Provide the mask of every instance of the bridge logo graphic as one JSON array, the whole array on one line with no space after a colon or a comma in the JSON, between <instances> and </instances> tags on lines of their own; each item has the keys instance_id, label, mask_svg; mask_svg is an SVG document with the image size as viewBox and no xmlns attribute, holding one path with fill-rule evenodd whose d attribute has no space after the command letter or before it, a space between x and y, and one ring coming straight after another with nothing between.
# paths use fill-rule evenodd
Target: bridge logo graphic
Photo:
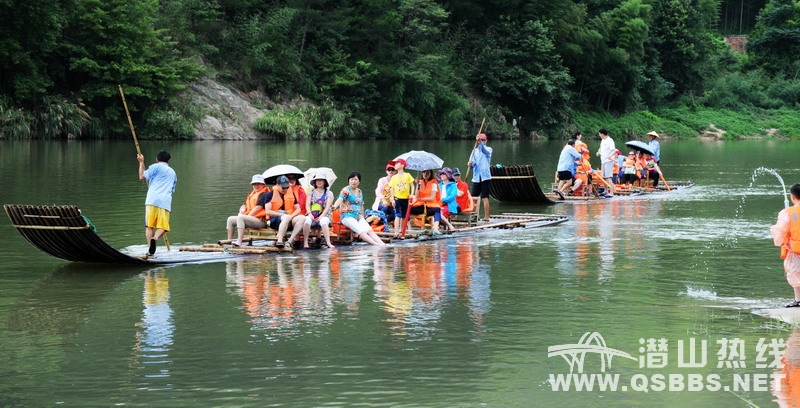
<instances>
[{"instance_id":1,"label":"bridge logo graphic","mask_svg":"<svg viewBox=\"0 0 800 408\"><path fill-rule=\"evenodd\" d=\"M585 332L577 344L566 344L551 346L548 347L548 357L559 356L565 359L570 366L570 375L577 365L578 373L583 373L583 366L586 353L593 353L600 354L601 364L601 371L605 372L607 367L611 367L612 357L617 356L637 361L638 359L629 354L619 350L606 347L605 341L601 334L597 332Z\"/></svg>"}]
</instances>

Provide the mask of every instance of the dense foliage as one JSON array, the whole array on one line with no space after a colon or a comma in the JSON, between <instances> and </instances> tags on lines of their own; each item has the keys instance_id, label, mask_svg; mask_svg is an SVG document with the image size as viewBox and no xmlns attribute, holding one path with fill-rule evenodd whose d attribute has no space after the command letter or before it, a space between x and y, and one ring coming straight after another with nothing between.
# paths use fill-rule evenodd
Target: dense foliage
<instances>
[{"instance_id":1,"label":"dense foliage","mask_svg":"<svg viewBox=\"0 0 800 408\"><path fill-rule=\"evenodd\" d=\"M657 129L678 136L694 134L735 115L780 118L800 105L800 4L791 0L758 0L747 2L728 0L145 0L31 0L23 2L0 0L0 137L86 138L127 136L127 123L117 87L122 84L134 122L162 137L189 138L202 112L183 99L186 85L206 72L243 91L260 90L279 105L255 124L257 130L276 137L292 139L331 139L352 137L425 138L464 137L474 132L482 117L487 117L490 131L499 137L524 137L536 133L558 138L577 126L589 129L620 118L620 132L643 133L663 121L677 121ZM737 54L723 41L722 34L749 34L748 54ZM766 128L740 129L727 135L765 134ZM709 112L722 118L703 123ZM797 137L792 129L778 134Z\"/></svg>"}]
</instances>

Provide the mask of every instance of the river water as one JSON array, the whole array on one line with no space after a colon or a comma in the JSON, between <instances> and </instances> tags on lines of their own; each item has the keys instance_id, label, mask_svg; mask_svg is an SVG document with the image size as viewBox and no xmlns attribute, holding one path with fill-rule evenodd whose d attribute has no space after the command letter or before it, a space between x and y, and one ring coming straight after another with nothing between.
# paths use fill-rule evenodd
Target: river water
<instances>
[{"instance_id":1,"label":"river water","mask_svg":"<svg viewBox=\"0 0 800 408\"><path fill-rule=\"evenodd\" d=\"M787 325L751 314L753 310L783 306L792 296L767 230L783 206L784 192L776 176L758 168L771 168L790 185L800 180L799 143L776 141L704 142L662 142L662 168L668 180L693 180L697 186L668 193L587 203L538 206L492 202L492 212L520 211L568 215L568 223L523 231L495 232L464 238L376 249L362 246L159 268L74 264L36 252L7 222L0 223L3 243L0 259L0 406L157 406L161 407L366 406L679 406L768 406L797 403L800 387L772 379L797 369L800 333ZM359 141L315 143L141 141L149 164L161 147L170 150L179 179L173 205L171 249L223 239L226 217L235 213L249 190L250 176L280 162L307 167L332 167L340 178L333 188L342 188L347 171L361 171L368 200L386 161L407 150L422 149L438 153L449 166L464 168L472 143ZM145 252L142 222L146 186L137 179L134 144L119 142L0 142L0 197L3 204L75 204L94 223L100 236L116 248ZM562 142L492 142L495 164L533 164L545 186L551 181ZM563 380L598 381L578 391ZM600 389L599 382L616 378L616 390ZM593 152L600 142L588 140Z\"/></svg>"}]
</instances>

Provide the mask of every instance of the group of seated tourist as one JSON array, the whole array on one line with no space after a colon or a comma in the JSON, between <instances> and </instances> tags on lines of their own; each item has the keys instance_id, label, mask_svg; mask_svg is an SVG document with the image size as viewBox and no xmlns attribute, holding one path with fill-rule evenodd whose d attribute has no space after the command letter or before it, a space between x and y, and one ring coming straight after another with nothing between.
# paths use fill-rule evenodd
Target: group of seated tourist
<instances>
[{"instance_id":1,"label":"group of seated tourist","mask_svg":"<svg viewBox=\"0 0 800 408\"><path fill-rule=\"evenodd\" d=\"M375 245L386 245L377 232L389 232L393 222L393 237L402 238L405 234L409 218L415 216L432 217L431 234L440 235L440 223L450 230L455 229L449 218L471 207L468 184L461 180L460 170L445 167L438 171L424 170L416 181L405 169L407 163L403 158L387 162L386 176L379 179L376 191L376 199L371 209L365 208L363 191L359 188L362 174L352 171L347 177L347 185L335 196L324 173L314 175L309 179L311 188L307 190L297 181L303 175L291 174L277 176L269 187L263 176L258 174L251 177L252 190L247 196L237 215L228 217L226 227L228 240L232 246L242 246L246 229L272 229L276 231L275 247L282 248L287 245L285 238L288 233L288 245L293 246L302 232L304 249L309 247L309 239L312 229L320 229L326 247L332 248L331 235L331 225L334 218L363 241Z\"/></svg>"}]
</instances>

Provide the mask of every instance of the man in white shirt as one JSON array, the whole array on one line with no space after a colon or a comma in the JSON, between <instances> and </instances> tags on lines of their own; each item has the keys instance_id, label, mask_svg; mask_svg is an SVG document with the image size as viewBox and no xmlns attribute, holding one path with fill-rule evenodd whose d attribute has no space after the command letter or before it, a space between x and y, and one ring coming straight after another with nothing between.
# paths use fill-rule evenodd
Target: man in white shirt
<instances>
[{"instance_id":1,"label":"man in white shirt","mask_svg":"<svg viewBox=\"0 0 800 408\"><path fill-rule=\"evenodd\" d=\"M601 143L598 151L596 154L601 160L602 177L607 181L610 186L610 190L606 194L606 199L614 196L614 185L612 182L613 172L616 153L616 148L613 139L608 135L608 131L604 128L599 130L598 136L601 138Z\"/></svg>"}]
</instances>

